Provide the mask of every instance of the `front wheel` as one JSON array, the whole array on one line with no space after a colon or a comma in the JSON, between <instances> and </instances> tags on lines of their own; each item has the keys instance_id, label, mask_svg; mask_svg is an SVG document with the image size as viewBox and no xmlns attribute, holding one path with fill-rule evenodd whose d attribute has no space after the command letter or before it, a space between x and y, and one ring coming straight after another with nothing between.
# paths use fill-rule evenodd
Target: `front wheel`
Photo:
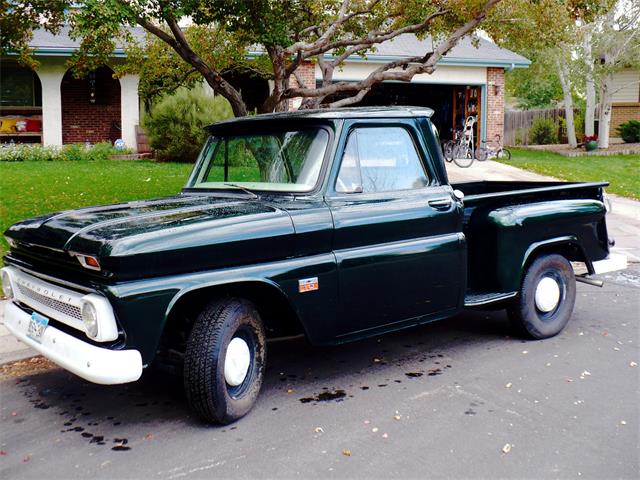
<instances>
[{"instance_id":1,"label":"front wheel","mask_svg":"<svg viewBox=\"0 0 640 480\"><path fill-rule=\"evenodd\" d=\"M266 343L264 329L258 312L251 302L241 299L228 298L211 302L199 315L190 334L186 349L184 365L184 387L189 406L206 421L224 424L230 423L246 415L253 406L258 396L264 376L266 357Z\"/></svg>"},{"instance_id":2,"label":"front wheel","mask_svg":"<svg viewBox=\"0 0 640 480\"><path fill-rule=\"evenodd\" d=\"M555 336L564 328L572 314L575 302L576 290L574 273L570 263L565 257L555 254L539 256L529 267L521 286L521 290L508 309L509 318L516 329L526 336L535 339L541 339Z\"/></svg>"},{"instance_id":3,"label":"front wheel","mask_svg":"<svg viewBox=\"0 0 640 480\"><path fill-rule=\"evenodd\" d=\"M502 159L511 160L512 153L507 149L505 148L502 149L500 149L497 153L497 157L498 159Z\"/></svg>"},{"instance_id":4,"label":"front wheel","mask_svg":"<svg viewBox=\"0 0 640 480\"><path fill-rule=\"evenodd\" d=\"M453 152L453 161L458 167L463 168L467 168L471 166L474 160L470 150L465 146L459 145L455 145Z\"/></svg>"}]
</instances>

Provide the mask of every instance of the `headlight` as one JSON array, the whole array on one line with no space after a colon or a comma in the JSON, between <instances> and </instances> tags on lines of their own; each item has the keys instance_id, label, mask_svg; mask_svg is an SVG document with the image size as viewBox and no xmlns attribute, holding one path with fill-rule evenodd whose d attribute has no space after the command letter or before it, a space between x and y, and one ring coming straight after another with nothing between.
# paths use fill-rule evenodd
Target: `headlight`
<instances>
[{"instance_id":1,"label":"headlight","mask_svg":"<svg viewBox=\"0 0 640 480\"><path fill-rule=\"evenodd\" d=\"M98 335L98 317L96 309L92 303L85 301L82 305L81 313L83 321L87 335L91 338L96 338Z\"/></svg>"},{"instance_id":2,"label":"headlight","mask_svg":"<svg viewBox=\"0 0 640 480\"><path fill-rule=\"evenodd\" d=\"M14 293L9 274L6 270L2 270L1 275L2 282L2 286L5 296L11 301L14 297Z\"/></svg>"}]
</instances>

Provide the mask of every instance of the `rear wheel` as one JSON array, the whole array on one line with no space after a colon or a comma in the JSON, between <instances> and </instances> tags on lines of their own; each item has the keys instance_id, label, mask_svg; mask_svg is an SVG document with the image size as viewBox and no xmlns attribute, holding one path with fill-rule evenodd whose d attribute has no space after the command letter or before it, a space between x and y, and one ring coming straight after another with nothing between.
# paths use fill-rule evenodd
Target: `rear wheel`
<instances>
[{"instance_id":1,"label":"rear wheel","mask_svg":"<svg viewBox=\"0 0 640 480\"><path fill-rule=\"evenodd\" d=\"M443 147L443 155L444 159L448 162L451 162L453 159L453 155L455 143L451 140L444 142L442 149Z\"/></svg>"},{"instance_id":2,"label":"rear wheel","mask_svg":"<svg viewBox=\"0 0 640 480\"><path fill-rule=\"evenodd\" d=\"M509 318L516 329L530 338L539 339L551 337L558 334L564 328L572 314L575 302L576 291L574 274L570 263L565 257L555 254L540 256L531 264L526 273L519 294L514 300L508 309Z\"/></svg>"},{"instance_id":3,"label":"rear wheel","mask_svg":"<svg viewBox=\"0 0 640 480\"><path fill-rule=\"evenodd\" d=\"M185 355L184 370L184 386L189 406L205 420L222 424L228 424L247 414L253 406L258 396L264 376L266 356L266 345L264 329L259 315L253 304L245 300L229 298L210 303L198 317L190 334Z\"/></svg>"}]
</instances>

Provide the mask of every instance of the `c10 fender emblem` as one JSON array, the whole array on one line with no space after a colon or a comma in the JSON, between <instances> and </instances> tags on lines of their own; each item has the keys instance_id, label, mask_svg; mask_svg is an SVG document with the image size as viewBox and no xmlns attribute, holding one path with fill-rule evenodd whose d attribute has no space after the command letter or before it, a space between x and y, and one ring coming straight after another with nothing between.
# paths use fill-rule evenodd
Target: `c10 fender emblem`
<instances>
[{"instance_id":1,"label":"c10 fender emblem","mask_svg":"<svg viewBox=\"0 0 640 480\"><path fill-rule=\"evenodd\" d=\"M317 290L319 289L318 277L311 277L313 278L300 279L298 283L299 283L299 293L304 293Z\"/></svg>"}]
</instances>

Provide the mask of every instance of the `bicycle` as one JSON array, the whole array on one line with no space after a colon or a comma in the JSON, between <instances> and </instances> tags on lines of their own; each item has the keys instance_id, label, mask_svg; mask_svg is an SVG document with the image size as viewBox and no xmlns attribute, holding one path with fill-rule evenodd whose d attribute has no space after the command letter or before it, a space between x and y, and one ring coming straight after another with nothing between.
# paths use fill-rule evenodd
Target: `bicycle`
<instances>
[{"instance_id":1,"label":"bicycle","mask_svg":"<svg viewBox=\"0 0 640 480\"><path fill-rule=\"evenodd\" d=\"M495 137L498 141L494 142L498 145L497 149L486 145L487 141L481 141L481 146L476 152L476 159L479 161L484 161L488 159L493 159L493 158L510 160L512 155L510 151L502 146L501 138L501 134L496 134Z\"/></svg>"},{"instance_id":2,"label":"bicycle","mask_svg":"<svg viewBox=\"0 0 640 480\"><path fill-rule=\"evenodd\" d=\"M449 140L442 145L445 161L454 163L461 168L468 168L473 162L475 155L473 128L476 118L472 116L466 118L464 130L454 130L454 140Z\"/></svg>"}]
</instances>

